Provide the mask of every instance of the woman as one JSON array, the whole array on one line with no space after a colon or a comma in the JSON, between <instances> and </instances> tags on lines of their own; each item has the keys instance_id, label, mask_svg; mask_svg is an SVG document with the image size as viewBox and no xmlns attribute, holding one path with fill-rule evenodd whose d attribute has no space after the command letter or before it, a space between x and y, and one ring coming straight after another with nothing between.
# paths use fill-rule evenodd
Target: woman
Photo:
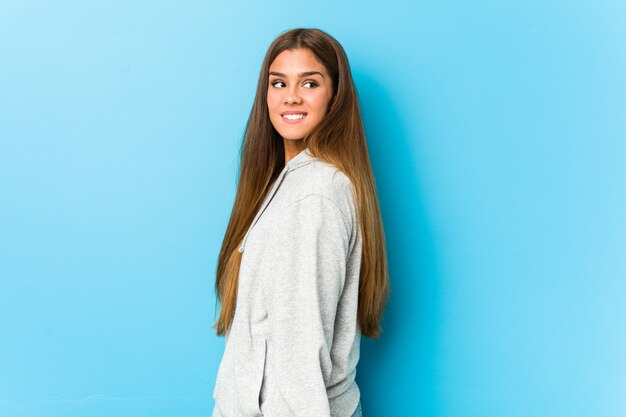
<instances>
[{"instance_id":1,"label":"woman","mask_svg":"<svg viewBox=\"0 0 626 417\"><path fill-rule=\"evenodd\" d=\"M380 338L380 322L389 290L383 227L356 93L345 51L334 38L317 29L295 29L283 33L271 44L263 62L255 99L244 137L237 193L219 256L216 277L216 290L221 306L219 319L214 326L218 335L226 335L226 343L213 394L215 402L213 417L331 417L361 416L360 392L355 380L361 337Z\"/></svg>"}]
</instances>

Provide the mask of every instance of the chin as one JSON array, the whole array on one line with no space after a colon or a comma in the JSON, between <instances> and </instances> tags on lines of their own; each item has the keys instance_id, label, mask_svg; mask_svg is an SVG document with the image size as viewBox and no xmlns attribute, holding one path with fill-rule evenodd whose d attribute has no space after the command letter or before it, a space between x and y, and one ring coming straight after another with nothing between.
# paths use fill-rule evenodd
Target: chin
<instances>
[{"instance_id":1,"label":"chin","mask_svg":"<svg viewBox=\"0 0 626 417\"><path fill-rule=\"evenodd\" d=\"M308 133L307 131L299 132L288 131L284 131L282 132L280 131L278 132L284 140L299 140L304 138Z\"/></svg>"}]
</instances>

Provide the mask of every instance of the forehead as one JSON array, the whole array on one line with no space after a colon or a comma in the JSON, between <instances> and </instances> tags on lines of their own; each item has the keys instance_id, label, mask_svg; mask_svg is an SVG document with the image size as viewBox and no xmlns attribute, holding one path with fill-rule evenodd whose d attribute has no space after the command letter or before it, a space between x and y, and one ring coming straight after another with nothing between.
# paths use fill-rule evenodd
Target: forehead
<instances>
[{"instance_id":1,"label":"forehead","mask_svg":"<svg viewBox=\"0 0 626 417\"><path fill-rule=\"evenodd\" d=\"M285 50L278 55L271 64L269 70L283 73L289 75L296 75L297 73L309 71L319 71L326 74L326 70L323 64L320 63L314 53L309 49L299 48L292 50Z\"/></svg>"}]
</instances>

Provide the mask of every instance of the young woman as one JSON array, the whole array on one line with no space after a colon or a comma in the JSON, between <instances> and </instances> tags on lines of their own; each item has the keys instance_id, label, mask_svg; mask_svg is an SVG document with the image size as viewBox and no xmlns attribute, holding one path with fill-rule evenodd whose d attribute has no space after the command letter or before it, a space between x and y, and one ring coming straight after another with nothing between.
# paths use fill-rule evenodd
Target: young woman
<instances>
[{"instance_id":1,"label":"young woman","mask_svg":"<svg viewBox=\"0 0 626 417\"><path fill-rule=\"evenodd\" d=\"M216 293L221 305L220 316L214 327L218 335L226 335L225 351L219 367L213 396L215 401L213 417L342 417L361 416L360 391L355 380L361 337L380 338L382 313L389 294L388 274L383 227L356 91L345 51L333 37L318 29L294 29L283 33L271 44L263 62L256 95L243 140L238 185L234 205L219 255L216 278Z\"/></svg>"}]
</instances>

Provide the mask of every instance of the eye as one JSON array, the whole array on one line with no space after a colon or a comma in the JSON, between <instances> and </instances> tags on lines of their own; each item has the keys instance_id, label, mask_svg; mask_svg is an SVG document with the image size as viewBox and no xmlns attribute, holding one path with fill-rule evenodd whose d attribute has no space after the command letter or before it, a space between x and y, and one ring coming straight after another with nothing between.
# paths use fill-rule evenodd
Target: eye
<instances>
[{"instance_id":1,"label":"eye","mask_svg":"<svg viewBox=\"0 0 626 417\"><path fill-rule=\"evenodd\" d=\"M275 81L271 83L271 85L277 88L283 88L281 87L276 87L276 84L285 84L281 81Z\"/></svg>"},{"instance_id":2,"label":"eye","mask_svg":"<svg viewBox=\"0 0 626 417\"><path fill-rule=\"evenodd\" d=\"M314 81L307 81L303 84L311 84L311 87L308 88L314 88L318 86L318 83Z\"/></svg>"}]
</instances>

